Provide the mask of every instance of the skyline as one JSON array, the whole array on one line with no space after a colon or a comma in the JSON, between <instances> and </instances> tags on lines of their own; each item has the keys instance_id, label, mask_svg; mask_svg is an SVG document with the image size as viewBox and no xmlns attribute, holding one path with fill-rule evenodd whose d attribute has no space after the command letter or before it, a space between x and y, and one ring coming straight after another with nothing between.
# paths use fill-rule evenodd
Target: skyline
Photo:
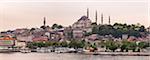
<instances>
[{"instance_id":1,"label":"skyline","mask_svg":"<svg viewBox=\"0 0 150 60\"><path fill-rule=\"evenodd\" d=\"M47 25L51 25L50 26L55 23L60 24L64 26L68 26L71 25L81 17L81 16L86 15L86 9L89 8L89 18L93 21L91 22L95 22L95 11L97 11L97 20L98 24L102 22L100 22L101 18L101 13L103 13L104 17L104 24L108 24L109 17L110 15L111 20L111 24L113 24L116 22L121 23L134 24L139 23L142 25L146 25L144 26L148 27L150 22L148 19L149 18L148 11L148 3L144 2L101 2L103 1L99 2L32 2L28 1L30 2L0 2L0 23L0 31L12 29L21 28L26 28L39 27L42 25L43 21L43 17L46 17Z\"/></svg>"}]
</instances>

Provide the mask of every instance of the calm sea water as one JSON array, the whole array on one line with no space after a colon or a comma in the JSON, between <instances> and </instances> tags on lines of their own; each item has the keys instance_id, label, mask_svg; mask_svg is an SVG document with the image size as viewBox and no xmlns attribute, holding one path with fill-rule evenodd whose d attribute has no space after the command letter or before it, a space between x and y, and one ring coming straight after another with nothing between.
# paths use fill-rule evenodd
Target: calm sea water
<instances>
[{"instance_id":1,"label":"calm sea water","mask_svg":"<svg viewBox=\"0 0 150 60\"><path fill-rule=\"evenodd\" d=\"M0 60L150 60L150 56L107 56L93 55L88 55L76 54L70 53L72 54L66 53L61 54L53 53L24 53L26 54L22 53L8 53L10 54L6 53L8 54L4 53L0 53Z\"/></svg>"}]
</instances>

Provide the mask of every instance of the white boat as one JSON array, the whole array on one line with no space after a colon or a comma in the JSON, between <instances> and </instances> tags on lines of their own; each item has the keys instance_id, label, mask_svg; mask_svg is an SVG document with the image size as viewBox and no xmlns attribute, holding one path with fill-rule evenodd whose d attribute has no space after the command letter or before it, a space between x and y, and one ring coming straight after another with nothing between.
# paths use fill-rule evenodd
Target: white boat
<instances>
[{"instance_id":1,"label":"white boat","mask_svg":"<svg viewBox=\"0 0 150 60\"><path fill-rule=\"evenodd\" d=\"M26 48L22 49L19 51L22 53L30 53L32 51L30 49Z\"/></svg>"},{"instance_id":2,"label":"white boat","mask_svg":"<svg viewBox=\"0 0 150 60\"><path fill-rule=\"evenodd\" d=\"M36 51L40 53L49 53L54 49L50 48L37 48Z\"/></svg>"},{"instance_id":3,"label":"white boat","mask_svg":"<svg viewBox=\"0 0 150 60\"><path fill-rule=\"evenodd\" d=\"M58 53L65 53L69 52L69 48L61 47L57 48L55 48L55 52Z\"/></svg>"}]
</instances>

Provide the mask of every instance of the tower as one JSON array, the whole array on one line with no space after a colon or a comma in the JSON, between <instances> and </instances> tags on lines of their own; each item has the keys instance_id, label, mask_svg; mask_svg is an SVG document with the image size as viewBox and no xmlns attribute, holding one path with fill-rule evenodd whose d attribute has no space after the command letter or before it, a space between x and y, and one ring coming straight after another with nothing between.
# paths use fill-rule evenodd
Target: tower
<instances>
[{"instance_id":1,"label":"tower","mask_svg":"<svg viewBox=\"0 0 150 60\"><path fill-rule=\"evenodd\" d=\"M97 25L97 11L96 9L95 16L95 22Z\"/></svg>"},{"instance_id":2,"label":"tower","mask_svg":"<svg viewBox=\"0 0 150 60\"><path fill-rule=\"evenodd\" d=\"M110 19L110 15L108 19L109 19L109 22L108 20L109 26L111 22Z\"/></svg>"},{"instance_id":3,"label":"tower","mask_svg":"<svg viewBox=\"0 0 150 60\"><path fill-rule=\"evenodd\" d=\"M44 16L43 26L47 25L46 24L46 18Z\"/></svg>"},{"instance_id":4,"label":"tower","mask_svg":"<svg viewBox=\"0 0 150 60\"><path fill-rule=\"evenodd\" d=\"M101 15L101 24L103 24L103 12Z\"/></svg>"},{"instance_id":5,"label":"tower","mask_svg":"<svg viewBox=\"0 0 150 60\"><path fill-rule=\"evenodd\" d=\"M87 8L87 18L89 18L89 8Z\"/></svg>"}]
</instances>

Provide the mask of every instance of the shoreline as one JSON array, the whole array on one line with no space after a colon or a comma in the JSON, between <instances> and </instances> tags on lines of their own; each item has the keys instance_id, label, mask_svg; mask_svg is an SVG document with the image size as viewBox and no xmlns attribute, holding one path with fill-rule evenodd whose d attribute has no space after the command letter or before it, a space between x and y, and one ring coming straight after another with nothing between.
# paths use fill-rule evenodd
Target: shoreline
<instances>
[{"instance_id":1,"label":"shoreline","mask_svg":"<svg viewBox=\"0 0 150 60\"><path fill-rule=\"evenodd\" d=\"M78 53L73 53L75 54L88 55L94 55L107 56L150 56L150 52L82 52ZM69 54L73 54L71 53L66 52L62 53L52 52L47 52L50 53L63 54L67 54L65 53ZM3 53L7 53L5 54L9 53L7 54L14 53L21 53L23 52L0 52L0 54ZM28 52L31 53L42 53L40 52ZM29 53L22 53L24 54L28 54ZM42 54L44 54L43 52ZM45 53L46 53L46 52L45 51Z\"/></svg>"},{"instance_id":2,"label":"shoreline","mask_svg":"<svg viewBox=\"0 0 150 60\"><path fill-rule=\"evenodd\" d=\"M72 51L68 52L70 51L60 52L54 52L46 51L40 52L36 51L24 50L26 51L21 51L17 50L19 51L15 51L4 49L2 50L0 50L0 53L17 53L18 52L26 54L31 53L55 53L60 54L69 53L67 54L73 53L77 54L90 55L96 55L109 56L150 56L150 52L84 52L86 51L78 52L72 52L74 51L70 52Z\"/></svg>"},{"instance_id":3,"label":"shoreline","mask_svg":"<svg viewBox=\"0 0 150 60\"><path fill-rule=\"evenodd\" d=\"M84 52L80 54L91 55L100 55L113 56L150 56L150 52Z\"/></svg>"}]
</instances>

